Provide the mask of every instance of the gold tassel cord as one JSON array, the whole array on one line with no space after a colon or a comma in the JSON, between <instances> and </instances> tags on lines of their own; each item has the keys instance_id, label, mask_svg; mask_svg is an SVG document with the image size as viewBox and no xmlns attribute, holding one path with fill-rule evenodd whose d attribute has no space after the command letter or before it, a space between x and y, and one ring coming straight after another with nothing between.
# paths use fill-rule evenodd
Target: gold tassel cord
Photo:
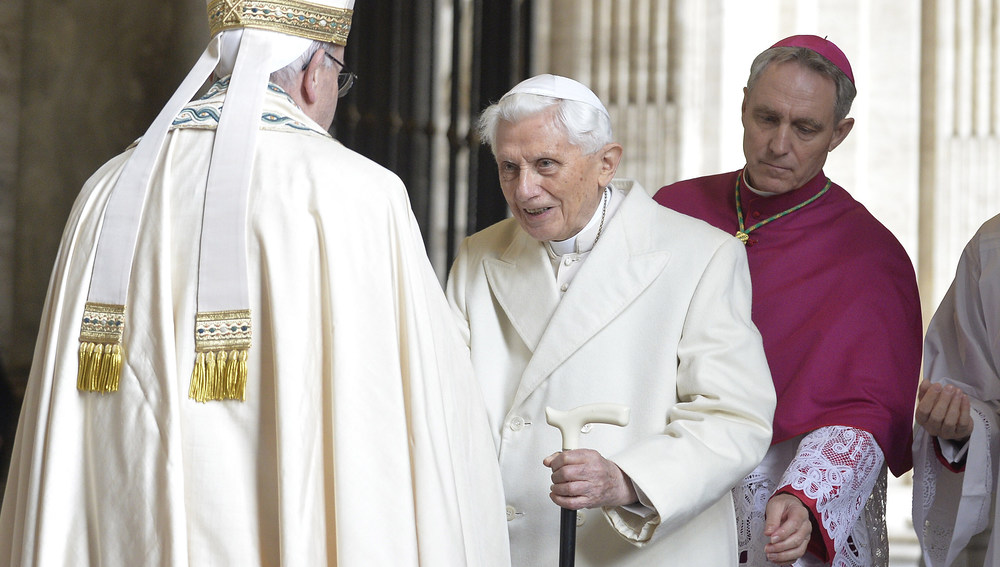
<instances>
[{"instance_id":1,"label":"gold tassel cord","mask_svg":"<svg viewBox=\"0 0 1000 567\"><path fill-rule=\"evenodd\" d=\"M95 343L81 342L79 352L78 377L78 389L84 391L93 390L92 386L93 380L92 381L93 372L91 369L91 363L93 351L96 346Z\"/></svg>"},{"instance_id":2,"label":"gold tassel cord","mask_svg":"<svg viewBox=\"0 0 1000 567\"><path fill-rule=\"evenodd\" d=\"M229 375L230 379L230 391L233 399L238 399L245 402L245 396L247 377L247 361L248 353L245 349L240 351L233 351L231 358Z\"/></svg>"},{"instance_id":3,"label":"gold tassel cord","mask_svg":"<svg viewBox=\"0 0 1000 567\"><path fill-rule=\"evenodd\" d=\"M223 350L215 354L215 368L214 383L213 385L215 394L218 398L216 399L226 399L226 391L225 387L226 381L226 370L227 352Z\"/></svg>"},{"instance_id":4,"label":"gold tassel cord","mask_svg":"<svg viewBox=\"0 0 1000 567\"><path fill-rule=\"evenodd\" d=\"M206 387L206 382L205 353L198 352L197 354L190 384L189 395L190 398L200 402L206 401L204 394Z\"/></svg>"},{"instance_id":5,"label":"gold tassel cord","mask_svg":"<svg viewBox=\"0 0 1000 567\"><path fill-rule=\"evenodd\" d=\"M121 356L121 349L119 345L105 345L100 370L100 380L99 387L101 391L110 392L117 391L119 387L122 357Z\"/></svg>"},{"instance_id":6,"label":"gold tassel cord","mask_svg":"<svg viewBox=\"0 0 1000 567\"><path fill-rule=\"evenodd\" d=\"M205 400L213 400L218 399L216 383L217 385L216 375L215 356L214 352L208 352L205 356L205 391L199 396Z\"/></svg>"}]
</instances>

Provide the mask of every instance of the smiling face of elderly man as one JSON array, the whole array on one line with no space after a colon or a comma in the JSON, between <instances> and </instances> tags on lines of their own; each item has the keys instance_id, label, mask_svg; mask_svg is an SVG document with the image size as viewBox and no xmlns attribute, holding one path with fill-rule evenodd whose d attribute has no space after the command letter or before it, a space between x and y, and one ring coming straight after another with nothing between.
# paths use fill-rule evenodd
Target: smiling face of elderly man
<instances>
[{"instance_id":1,"label":"smiling face of elderly man","mask_svg":"<svg viewBox=\"0 0 1000 567\"><path fill-rule=\"evenodd\" d=\"M611 182L622 154L622 147L615 143L607 144L594 153L585 154L581 148L570 141L566 128L558 119L558 106L554 105L514 122L501 120L497 125L494 149L502 191L513 215L525 231L538 241L564 240L578 234L593 216L601 200L604 188Z\"/></svg>"}]
</instances>

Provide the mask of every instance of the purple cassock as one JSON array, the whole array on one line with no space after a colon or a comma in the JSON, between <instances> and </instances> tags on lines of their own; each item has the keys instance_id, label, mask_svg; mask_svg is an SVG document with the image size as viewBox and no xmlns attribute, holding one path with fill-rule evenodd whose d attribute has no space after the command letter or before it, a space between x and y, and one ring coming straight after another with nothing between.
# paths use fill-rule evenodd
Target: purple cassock
<instances>
[{"instance_id":1,"label":"purple cassock","mask_svg":"<svg viewBox=\"0 0 1000 567\"><path fill-rule=\"evenodd\" d=\"M811 203L748 232L747 250L753 290L752 318L761 332L777 395L772 445L824 426L841 425L862 429L875 436L890 469L897 477L911 468L912 418L920 365L922 326L917 288L912 263L895 237L840 186L830 183L829 189ZM733 235L739 230L735 194L740 171L682 181L659 189L654 199L660 204L705 221ZM784 194L761 198L742 186L739 190L746 229L821 194L829 179L821 172L801 188Z\"/></svg>"}]
</instances>

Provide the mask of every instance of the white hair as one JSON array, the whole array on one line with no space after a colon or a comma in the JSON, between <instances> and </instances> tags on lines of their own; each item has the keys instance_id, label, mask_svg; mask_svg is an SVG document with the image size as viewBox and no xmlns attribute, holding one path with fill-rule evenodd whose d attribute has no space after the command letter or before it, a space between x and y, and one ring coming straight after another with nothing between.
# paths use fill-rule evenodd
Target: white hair
<instances>
[{"instance_id":1,"label":"white hair","mask_svg":"<svg viewBox=\"0 0 1000 567\"><path fill-rule=\"evenodd\" d=\"M610 119L605 113L583 102L555 98L547 96L528 93L514 93L491 105L482 112L478 124L478 130L481 140L488 145L495 154L496 134L498 125L501 120L513 123L547 110L552 107L557 107L555 114L556 124L563 128L570 143L578 147L586 155L594 154L613 141Z\"/></svg>"},{"instance_id":2,"label":"white hair","mask_svg":"<svg viewBox=\"0 0 1000 567\"><path fill-rule=\"evenodd\" d=\"M315 53L321 49L325 50L331 54L336 45L331 42L323 42L314 40L300 56L286 66L271 73L269 78L270 82L275 83L283 89L289 91L294 88L294 80L298 74L302 72L302 67L308 64ZM323 65L326 67L333 65L333 61L329 58L323 56Z\"/></svg>"}]
</instances>

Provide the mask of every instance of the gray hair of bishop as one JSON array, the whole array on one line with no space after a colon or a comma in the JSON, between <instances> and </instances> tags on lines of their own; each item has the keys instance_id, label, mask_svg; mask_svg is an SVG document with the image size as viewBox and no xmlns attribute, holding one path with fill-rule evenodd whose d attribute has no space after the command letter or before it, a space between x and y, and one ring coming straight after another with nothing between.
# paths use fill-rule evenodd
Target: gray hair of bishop
<instances>
[{"instance_id":1,"label":"gray hair of bishop","mask_svg":"<svg viewBox=\"0 0 1000 567\"><path fill-rule=\"evenodd\" d=\"M496 133L500 121L514 123L556 106L555 116L557 125L561 126L566 133L568 141L579 148L584 155L594 154L613 141L610 120L607 114L584 102L556 98L528 93L515 93L503 98L483 111L478 122L478 130L482 141L489 145L495 156L496 150Z\"/></svg>"},{"instance_id":2,"label":"gray hair of bishop","mask_svg":"<svg viewBox=\"0 0 1000 567\"><path fill-rule=\"evenodd\" d=\"M748 91L752 91L756 83L769 64L794 61L833 80L836 87L836 96L834 112L835 124L847 117L857 92L856 87L842 70L820 54L810 49L801 47L784 46L767 49L758 56L752 64L750 74L746 86Z\"/></svg>"},{"instance_id":3,"label":"gray hair of bishop","mask_svg":"<svg viewBox=\"0 0 1000 567\"><path fill-rule=\"evenodd\" d=\"M336 45L331 42L323 42L314 40L300 56L286 66L271 73L269 81L279 86L287 92L293 88L295 77L302 72L302 67L308 63L316 52L322 49L332 54ZM322 57L324 67L328 67L333 65L332 59L327 57Z\"/></svg>"}]
</instances>

